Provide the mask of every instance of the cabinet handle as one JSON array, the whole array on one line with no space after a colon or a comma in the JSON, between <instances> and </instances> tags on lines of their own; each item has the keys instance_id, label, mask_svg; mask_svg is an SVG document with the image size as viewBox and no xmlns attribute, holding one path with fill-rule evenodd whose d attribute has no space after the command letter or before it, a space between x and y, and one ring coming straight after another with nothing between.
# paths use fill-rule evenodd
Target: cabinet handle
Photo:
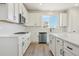
<instances>
[{"instance_id":1,"label":"cabinet handle","mask_svg":"<svg viewBox=\"0 0 79 59\"><path fill-rule=\"evenodd\" d=\"M68 49L73 50L71 47L67 46Z\"/></svg>"},{"instance_id":2,"label":"cabinet handle","mask_svg":"<svg viewBox=\"0 0 79 59\"><path fill-rule=\"evenodd\" d=\"M64 56L64 52L63 49L60 49L60 53L63 57Z\"/></svg>"}]
</instances>

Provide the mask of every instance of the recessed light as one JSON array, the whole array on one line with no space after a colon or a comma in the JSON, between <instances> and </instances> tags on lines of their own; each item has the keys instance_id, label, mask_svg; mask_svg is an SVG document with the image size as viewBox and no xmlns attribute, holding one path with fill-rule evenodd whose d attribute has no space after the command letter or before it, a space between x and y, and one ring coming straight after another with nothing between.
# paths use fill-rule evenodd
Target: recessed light
<instances>
[{"instance_id":1,"label":"recessed light","mask_svg":"<svg viewBox=\"0 0 79 59\"><path fill-rule=\"evenodd\" d=\"M74 4L75 6L79 6L79 4Z\"/></svg>"}]
</instances>

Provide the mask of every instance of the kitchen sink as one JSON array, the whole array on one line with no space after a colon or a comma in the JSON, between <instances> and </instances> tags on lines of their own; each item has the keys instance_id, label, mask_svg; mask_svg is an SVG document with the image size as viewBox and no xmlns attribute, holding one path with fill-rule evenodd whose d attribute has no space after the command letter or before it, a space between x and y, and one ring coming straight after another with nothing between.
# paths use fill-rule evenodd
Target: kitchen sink
<instances>
[{"instance_id":1,"label":"kitchen sink","mask_svg":"<svg viewBox=\"0 0 79 59\"><path fill-rule=\"evenodd\" d=\"M17 33L13 33L16 34L28 34L30 32L15 32Z\"/></svg>"}]
</instances>

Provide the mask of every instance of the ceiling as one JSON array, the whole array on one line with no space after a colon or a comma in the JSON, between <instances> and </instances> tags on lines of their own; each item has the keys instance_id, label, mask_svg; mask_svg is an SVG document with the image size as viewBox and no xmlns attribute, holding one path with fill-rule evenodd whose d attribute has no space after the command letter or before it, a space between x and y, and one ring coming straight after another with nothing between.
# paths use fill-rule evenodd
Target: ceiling
<instances>
[{"instance_id":1,"label":"ceiling","mask_svg":"<svg viewBox=\"0 0 79 59\"><path fill-rule=\"evenodd\" d=\"M25 3L25 7L30 11L59 11L66 10L73 7L78 7L79 5L74 3Z\"/></svg>"}]
</instances>

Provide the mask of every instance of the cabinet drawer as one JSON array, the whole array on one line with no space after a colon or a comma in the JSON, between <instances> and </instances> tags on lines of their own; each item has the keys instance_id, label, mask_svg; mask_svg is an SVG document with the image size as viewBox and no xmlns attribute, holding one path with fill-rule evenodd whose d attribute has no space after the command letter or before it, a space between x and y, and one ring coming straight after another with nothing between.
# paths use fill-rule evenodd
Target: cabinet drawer
<instances>
[{"instance_id":1,"label":"cabinet drawer","mask_svg":"<svg viewBox=\"0 0 79 59\"><path fill-rule=\"evenodd\" d=\"M64 50L64 56L75 56L75 55L65 49Z\"/></svg>"},{"instance_id":2,"label":"cabinet drawer","mask_svg":"<svg viewBox=\"0 0 79 59\"><path fill-rule=\"evenodd\" d=\"M59 39L61 38L56 38L56 44L59 45L63 45L63 40Z\"/></svg>"},{"instance_id":3,"label":"cabinet drawer","mask_svg":"<svg viewBox=\"0 0 79 59\"><path fill-rule=\"evenodd\" d=\"M75 45L65 41L64 44L64 48L68 50L74 54L78 56L79 54L79 47L78 47Z\"/></svg>"}]
</instances>

